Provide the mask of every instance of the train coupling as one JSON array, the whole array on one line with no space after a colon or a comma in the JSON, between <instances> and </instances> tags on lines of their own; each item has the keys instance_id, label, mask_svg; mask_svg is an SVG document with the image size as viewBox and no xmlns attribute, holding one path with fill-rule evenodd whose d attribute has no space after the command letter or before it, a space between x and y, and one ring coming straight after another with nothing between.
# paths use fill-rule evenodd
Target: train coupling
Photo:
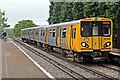
<instances>
[{"instance_id":1,"label":"train coupling","mask_svg":"<svg viewBox=\"0 0 120 80\"><path fill-rule=\"evenodd\" d=\"M102 61L103 57L102 58L102 53L100 51L96 51L94 52L93 52L91 56L92 56L94 62L95 61Z\"/></svg>"}]
</instances>

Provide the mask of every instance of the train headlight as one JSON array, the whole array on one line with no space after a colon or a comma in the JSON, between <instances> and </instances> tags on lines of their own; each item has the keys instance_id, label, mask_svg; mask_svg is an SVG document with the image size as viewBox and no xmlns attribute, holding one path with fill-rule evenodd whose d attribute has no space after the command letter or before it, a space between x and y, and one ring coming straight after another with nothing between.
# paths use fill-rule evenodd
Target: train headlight
<instances>
[{"instance_id":1,"label":"train headlight","mask_svg":"<svg viewBox=\"0 0 120 80\"><path fill-rule=\"evenodd\" d=\"M107 47L111 45L111 42L106 42L108 43L105 43L103 47Z\"/></svg>"},{"instance_id":2,"label":"train headlight","mask_svg":"<svg viewBox=\"0 0 120 80\"><path fill-rule=\"evenodd\" d=\"M107 46L110 46L110 43L107 43Z\"/></svg>"},{"instance_id":3,"label":"train headlight","mask_svg":"<svg viewBox=\"0 0 120 80\"><path fill-rule=\"evenodd\" d=\"M87 43L83 42L80 44L84 47L88 48L89 46Z\"/></svg>"},{"instance_id":4,"label":"train headlight","mask_svg":"<svg viewBox=\"0 0 120 80\"><path fill-rule=\"evenodd\" d=\"M84 43L82 43L82 45L84 48L86 44Z\"/></svg>"}]
</instances>

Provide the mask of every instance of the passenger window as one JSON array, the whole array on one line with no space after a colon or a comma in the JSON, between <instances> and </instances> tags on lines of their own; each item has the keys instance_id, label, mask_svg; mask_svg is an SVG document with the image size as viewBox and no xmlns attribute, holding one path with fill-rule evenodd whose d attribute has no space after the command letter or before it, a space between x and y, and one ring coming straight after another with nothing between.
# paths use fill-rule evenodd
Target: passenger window
<instances>
[{"instance_id":1,"label":"passenger window","mask_svg":"<svg viewBox=\"0 0 120 80\"><path fill-rule=\"evenodd\" d=\"M52 37L55 37L55 31L56 33L55 29L53 29L53 33Z\"/></svg>"},{"instance_id":2,"label":"passenger window","mask_svg":"<svg viewBox=\"0 0 120 80\"><path fill-rule=\"evenodd\" d=\"M48 36L52 37L52 29L49 30L50 35Z\"/></svg>"},{"instance_id":3,"label":"passenger window","mask_svg":"<svg viewBox=\"0 0 120 80\"><path fill-rule=\"evenodd\" d=\"M45 30L43 30L43 36L45 36Z\"/></svg>"},{"instance_id":4,"label":"passenger window","mask_svg":"<svg viewBox=\"0 0 120 80\"><path fill-rule=\"evenodd\" d=\"M41 30L41 35L42 37L43 30Z\"/></svg>"},{"instance_id":5,"label":"passenger window","mask_svg":"<svg viewBox=\"0 0 120 80\"><path fill-rule=\"evenodd\" d=\"M66 38L66 28L63 28L62 37L62 38Z\"/></svg>"},{"instance_id":6,"label":"passenger window","mask_svg":"<svg viewBox=\"0 0 120 80\"><path fill-rule=\"evenodd\" d=\"M36 30L36 35L40 34L39 33L39 30Z\"/></svg>"},{"instance_id":7,"label":"passenger window","mask_svg":"<svg viewBox=\"0 0 120 80\"><path fill-rule=\"evenodd\" d=\"M32 29L30 32L32 33L30 35L34 34L33 33Z\"/></svg>"}]
</instances>

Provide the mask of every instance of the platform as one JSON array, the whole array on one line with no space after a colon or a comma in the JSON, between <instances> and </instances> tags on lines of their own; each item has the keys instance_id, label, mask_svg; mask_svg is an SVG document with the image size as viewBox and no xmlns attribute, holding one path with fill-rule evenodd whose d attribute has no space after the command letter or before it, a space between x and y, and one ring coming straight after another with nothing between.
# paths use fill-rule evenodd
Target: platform
<instances>
[{"instance_id":1,"label":"platform","mask_svg":"<svg viewBox=\"0 0 120 80\"><path fill-rule=\"evenodd\" d=\"M6 42L5 42L1 40L0 41L0 58L2 59L0 64L2 64L2 66L0 66L0 70L2 70L0 74L0 78L39 78L44 79L42 78L47 79L49 78L45 73L36 66L35 66L33 62L26 57L21 50L20 50L14 45L10 39Z\"/></svg>"},{"instance_id":2,"label":"platform","mask_svg":"<svg viewBox=\"0 0 120 80\"><path fill-rule=\"evenodd\" d=\"M112 52L109 53L120 57L120 49L113 48Z\"/></svg>"}]
</instances>

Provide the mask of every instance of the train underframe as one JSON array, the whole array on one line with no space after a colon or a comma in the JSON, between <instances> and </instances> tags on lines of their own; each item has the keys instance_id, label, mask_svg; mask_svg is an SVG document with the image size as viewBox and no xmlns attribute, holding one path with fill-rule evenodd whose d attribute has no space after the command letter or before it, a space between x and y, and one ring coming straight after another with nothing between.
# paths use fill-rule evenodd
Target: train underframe
<instances>
[{"instance_id":1,"label":"train underframe","mask_svg":"<svg viewBox=\"0 0 120 80\"><path fill-rule=\"evenodd\" d=\"M92 52L76 52L72 50L62 49L63 48L53 46L39 42L33 40L29 40L24 38L23 40L22 38L22 41L28 43L38 45L40 49L42 49L46 51L54 51L62 54L64 57L76 62L92 62L101 61L105 60L105 61L109 60L109 55L108 57L109 51L105 51L103 52L99 50L95 50Z\"/></svg>"},{"instance_id":2,"label":"train underframe","mask_svg":"<svg viewBox=\"0 0 120 80\"><path fill-rule=\"evenodd\" d=\"M100 51L86 52L76 52L71 50L63 49L62 48L49 45L48 44L38 43L38 44L40 47L42 49L49 52L50 51L54 51L60 53L66 58L76 62L93 62L104 61L108 61L109 60L109 56L108 55L109 51L102 52Z\"/></svg>"},{"instance_id":3,"label":"train underframe","mask_svg":"<svg viewBox=\"0 0 120 80\"><path fill-rule=\"evenodd\" d=\"M56 47L54 47L55 49L52 50L55 50L57 53L59 51L62 53L63 56L69 59L71 58L72 61L76 61L76 62L98 62L98 61L108 61L109 60L109 57L108 54L109 54L109 51L101 52L101 51L93 51L93 52L76 52L71 50L65 50L66 49L56 48ZM59 49L60 49L60 50ZM60 50L61 50L61 51Z\"/></svg>"}]
</instances>

